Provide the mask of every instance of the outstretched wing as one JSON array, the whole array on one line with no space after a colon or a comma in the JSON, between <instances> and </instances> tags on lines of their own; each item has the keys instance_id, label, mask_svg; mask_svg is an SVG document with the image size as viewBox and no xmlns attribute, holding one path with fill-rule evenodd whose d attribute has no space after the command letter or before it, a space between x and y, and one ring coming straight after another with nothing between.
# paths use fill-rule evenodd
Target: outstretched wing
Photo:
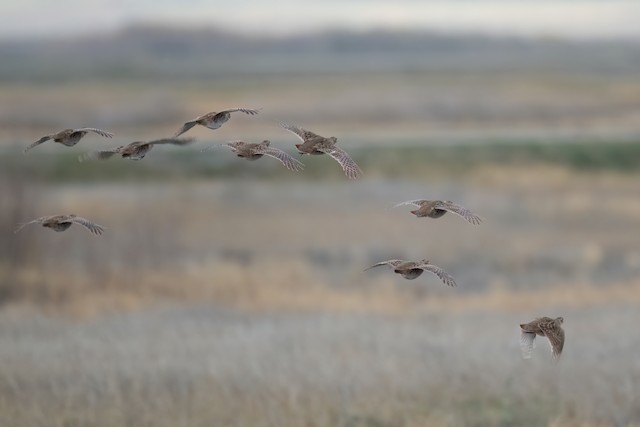
<instances>
[{"instance_id":1,"label":"outstretched wing","mask_svg":"<svg viewBox=\"0 0 640 427\"><path fill-rule=\"evenodd\" d=\"M219 112L218 114L222 114L236 112L242 112L249 115L256 115L258 114L260 110L253 109L239 108L232 108L230 109L224 110Z\"/></svg>"},{"instance_id":2,"label":"outstretched wing","mask_svg":"<svg viewBox=\"0 0 640 427\"><path fill-rule=\"evenodd\" d=\"M380 266L387 265L392 268L394 268L401 264L405 262L406 261L401 260L393 259L395 260L390 260L379 262L369 267L362 271L366 271L373 268Z\"/></svg>"},{"instance_id":3,"label":"outstretched wing","mask_svg":"<svg viewBox=\"0 0 640 427\"><path fill-rule=\"evenodd\" d=\"M14 233L18 233L20 231L26 226L32 224L41 224L50 217L49 216L45 216L33 220L28 222L22 223L17 224L15 228L14 229Z\"/></svg>"},{"instance_id":4,"label":"outstretched wing","mask_svg":"<svg viewBox=\"0 0 640 427\"><path fill-rule=\"evenodd\" d=\"M436 204L433 208L444 210L458 215L462 217L470 223L474 225L478 225L482 222L482 218L471 211L461 206L449 201L443 201Z\"/></svg>"},{"instance_id":5,"label":"outstretched wing","mask_svg":"<svg viewBox=\"0 0 640 427\"><path fill-rule=\"evenodd\" d=\"M23 152L25 153L31 149L51 139L52 139L53 135L48 135L44 136L37 141L34 142L27 147L25 148Z\"/></svg>"},{"instance_id":6,"label":"outstretched wing","mask_svg":"<svg viewBox=\"0 0 640 427\"><path fill-rule=\"evenodd\" d=\"M565 338L564 330L560 327L554 325L544 326L541 325L544 333L547 338L548 338L552 348L552 360L558 360L562 352L564 344Z\"/></svg>"},{"instance_id":7,"label":"outstretched wing","mask_svg":"<svg viewBox=\"0 0 640 427\"><path fill-rule=\"evenodd\" d=\"M417 199L415 200L407 201L399 203L394 206L394 208L397 207L405 205L412 205L416 207L420 207L428 200L421 199Z\"/></svg>"},{"instance_id":8,"label":"outstretched wing","mask_svg":"<svg viewBox=\"0 0 640 427\"><path fill-rule=\"evenodd\" d=\"M535 346L535 340L536 334L531 332L527 332L521 329L521 334L520 343L522 355L523 359L530 359L533 349Z\"/></svg>"},{"instance_id":9,"label":"outstretched wing","mask_svg":"<svg viewBox=\"0 0 640 427\"><path fill-rule=\"evenodd\" d=\"M454 278L441 268L435 265L428 263L420 263L416 264L415 268L420 268L426 271L432 272L436 275L448 286L456 286L456 282L455 282Z\"/></svg>"},{"instance_id":10,"label":"outstretched wing","mask_svg":"<svg viewBox=\"0 0 640 427\"><path fill-rule=\"evenodd\" d=\"M362 173L360 168L346 152L336 146L328 148L322 147L317 148L317 150L326 153L340 164L348 178L355 179L359 177Z\"/></svg>"},{"instance_id":11,"label":"outstretched wing","mask_svg":"<svg viewBox=\"0 0 640 427\"><path fill-rule=\"evenodd\" d=\"M80 132L92 132L104 137L111 138L115 135L114 134L109 132L94 128L80 128L78 129L74 129L73 133Z\"/></svg>"},{"instance_id":12,"label":"outstretched wing","mask_svg":"<svg viewBox=\"0 0 640 427\"><path fill-rule=\"evenodd\" d=\"M68 221L84 226L88 231L95 235L101 235L105 228L85 218L76 216L69 216Z\"/></svg>"},{"instance_id":13,"label":"outstretched wing","mask_svg":"<svg viewBox=\"0 0 640 427\"><path fill-rule=\"evenodd\" d=\"M195 138L165 138L143 143L146 144L152 145L161 144L170 144L174 145L183 146L193 143L195 140Z\"/></svg>"},{"instance_id":14,"label":"outstretched wing","mask_svg":"<svg viewBox=\"0 0 640 427\"><path fill-rule=\"evenodd\" d=\"M235 152L236 148L245 142L241 141L231 141L229 142L223 143L210 145L200 150L202 152L214 150L224 148L228 148Z\"/></svg>"},{"instance_id":15,"label":"outstretched wing","mask_svg":"<svg viewBox=\"0 0 640 427\"><path fill-rule=\"evenodd\" d=\"M186 122L183 125L176 133L173 138L176 138L186 132L192 128L197 125L197 119L195 120Z\"/></svg>"},{"instance_id":16,"label":"outstretched wing","mask_svg":"<svg viewBox=\"0 0 640 427\"><path fill-rule=\"evenodd\" d=\"M103 160L111 158L113 155L117 154L117 152L112 150L108 150L106 151L96 151L88 153L83 154L79 156L78 157L79 162L82 162L88 160Z\"/></svg>"},{"instance_id":17,"label":"outstretched wing","mask_svg":"<svg viewBox=\"0 0 640 427\"><path fill-rule=\"evenodd\" d=\"M287 124L283 123L278 123L281 127L293 133L297 136L304 142L311 139L316 138L321 138L320 136L312 132L302 128Z\"/></svg>"},{"instance_id":18,"label":"outstretched wing","mask_svg":"<svg viewBox=\"0 0 640 427\"><path fill-rule=\"evenodd\" d=\"M300 171L304 169L304 165L299 161L294 158L285 152L279 149L271 147L267 147L263 148L259 148L254 151L258 154L262 154L267 156L272 157L278 160L288 169L294 171Z\"/></svg>"}]
</instances>

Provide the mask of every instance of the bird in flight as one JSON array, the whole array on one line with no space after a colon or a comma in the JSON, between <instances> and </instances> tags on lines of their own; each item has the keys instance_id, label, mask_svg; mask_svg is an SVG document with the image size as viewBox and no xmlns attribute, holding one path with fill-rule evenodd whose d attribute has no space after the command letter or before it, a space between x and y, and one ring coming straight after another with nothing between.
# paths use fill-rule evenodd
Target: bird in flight
<instances>
[{"instance_id":1,"label":"bird in flight","mask_svg":"<svg viewBox=\"0 0 640 427\"><path fill-rule=\"evenodd\" d=\"M148 152L152 149L154 145L161 144L169 144L181 146L187 145L192 143L196 140L192 138L175 139L177 138L166 138L147 142L141 141L133 142L125 146L120 146L109 150L95 151L79 156L79 161L100 159L101 160L108 159L117 154L126 159L136 160L140 160L144 158Z\"/></svg>"},{"instance_id":2,"label":"bird in flight","mask_svg":"<svg viewBox=\"0 0 640 427\"><path fill-rule=\"evenodd\" d=\"M482 218L471 211L461 206L450 201L428 200L419 199L417 200L406 201L393 206L396 207L407 205L411 205L417 207L417 209L409 211L417 217L422 217L439 218L449 212L459 215L473 225L477 225L482 222Z\"/></svg>"},{"instance_id":3,"label":"bird in flight","mask_svg":"<svg viewBox=\"0 0 640 427\"><path fill-rule=\"evenodd\" d=\"M558 360L562 352L564 346L565 336L564 330L562 329L563 317L552 318L546 317L542 317L536 319L531 322L524 324L520 324L521 332L521 342L522 357L530 360L532 351L535 346L535 341L536 335L547 337L551 345L552 355L552 360Z\"/></svg>"},{"instance_id":4,"label":"bird in flight","mask_svg":"<svg viewBox=\"0 0 640 427\"><path fill-rule=\"evenodd\" d=\"M114 134L95 128L81 128L77 129L66 129L56 133L44 136L31 144L24 150L25 153L31 149L49 140L53 140L55 142L66 146L71 147L77 144L88 132L92 132L104 137L112 138Z\"/></svg>"},{"instance_id":5,"label":"bird in flight","mask_svg":"<svg viewBox=\"0 0 640 427\"><path fill-rule=\"evenodd\" d=\"M294 144L301 155L316 155L327 154L339 163L347 176L352 179L358 178L362 173L361 169L347 153L337 146L337 138L333 137L325 138L305 129L282 123L281 122L280 126L296 135L302 142L302 144Z\"/></svg>"},{"instance_id":6,"label":"bird in flight","mask_svg":"<svg viewBox=\"0 0 640 427\"><path fill-rule=\"evenodd\" d=\"M78 224L86 228L91 233L95 235L101 235L105 228L85 218L77 216L73 214L68 215L64 215L44 216L28 222L18 224L14 232L16 233L23 229L26 226L32 224L38 224L51 229L55 231L60 232L67 230L72 224Z\"/></svg>"},{"instance_id":7,"label":"bird in flight","mask_svg":"<svg viewBox=\"0 0 640 427\"><path fill-rule=\"evenodd\" d=\"M265 140L260 143L247 143L243 141L233 141L208 147L202 150L203 151L209 150L222 147L226 147L230 149L239 157L246 159L250 161L254 161L266 155L267 156L272 157L278 160L288 169L294 171L299 171L305 168L303 164L285 152L279 149L270 146L270 141Z\"/></svg>"},{"instance_id":8,"label":"bird in flight","mask_svg":"<svg viewBox=\"0 0 640 427\"><path fill-rule=\"evenodd\" d=\"M406 279L411 280L415 279L421 275L424 271L428 271L436 275L441 279L443 283L449 286L456 286L455 280L446 271L424 259L420 261L407 261L394 259L380 262L365 269L364 271L380 266L386 265L391 268L392 268L395 273L399 274Z\"/></svg>"},{"instance_id":9,"label":"bird in flight","mask_svg":"<svg viewBox=\"0 0 640 427\"><path fill-rule=\"evenodd\" d=\"M205 114L183 124L183 125L174 136L176 138L189 130L195 126L198 125L204 126L210 129L218 129L231 118L231 113L236 112L242 112L249 115L255 115L259 113L260 110L243 108L233 108L231 109L225 110L218 112L212 112Z\"/></svg>"}]
</instances>

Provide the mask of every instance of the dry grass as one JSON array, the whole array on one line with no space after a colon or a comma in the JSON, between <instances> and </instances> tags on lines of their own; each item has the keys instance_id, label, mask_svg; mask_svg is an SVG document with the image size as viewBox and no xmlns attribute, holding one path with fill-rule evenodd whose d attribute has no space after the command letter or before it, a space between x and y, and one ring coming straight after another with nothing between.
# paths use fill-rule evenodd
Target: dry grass
<instances>
[{"instance_id":1,"label":"dry grass","mask_svg":"<svg viewBox=\"0 0 640 427\"><path fill-rule=\"evenodd\" d=\"M589 307L548 306L544 314L564 314L568 343L559 365L552 364L547 343L541 340L531 361L520 360L517 324L540 312L480 311L388 315L345 313L243 313L205 305L156 309L76 323L36 316L13 308L1 314L0 332L0 423L15 426L117 425L192 426L218 425L239 426L407 426L434 425L451 426L566 425L635 426L639 421L640 372L636 356L640 341L617 326L639 322L636 304L600 305Z\"/></svg>"},{"instance_id":2,"label":"dry grass","mask_svg":"<svg viewBox=\"0 0 640 427\"><path fill-rule=\"evenodd\" d=\"M3 200L21 216L74 211L109 227L104 235L96 238L78 227L59 234L36 226L11 237L25 247L12 262L0 265L4 303L0 316L0 425L58 427L73 425L108 426L335 426L354 427L562 425L632 426L640 424L640 366L636 360L640 342L628 327L640 322L640 254L635 233L640 215L635 175L577 175L555 168L480 171L463 182L446 177L434 182L364 180L358 183L233 180L152 184L70 184L24 189L25 194L38 194L37 200L8 194ZM567 347L559 365L550 363L547 343L541 340L530 363L520 360L517 324L540 315L565 316ZM476 228L453 216L421 221L393 203L420 196L450 198L479 212L487 220ZM386 257L416 258L425 256L450 271L461 286L447 289L432 275L408 282L386 270L362 272L363 268ZM0 227L8 231L17 219L4 215Z\"/></svg>"}]
</instances>

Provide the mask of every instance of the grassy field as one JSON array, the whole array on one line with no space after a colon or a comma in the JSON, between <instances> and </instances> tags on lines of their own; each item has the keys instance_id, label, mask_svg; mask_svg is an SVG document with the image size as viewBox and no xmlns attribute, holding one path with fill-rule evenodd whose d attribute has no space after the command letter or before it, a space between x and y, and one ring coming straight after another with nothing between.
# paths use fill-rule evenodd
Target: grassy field
<instances>
[{"instance_id":1,"label":"grassy field","mask_svg":"<svg viewBox=\"0 0 640 427\"><path fill-rule=\"evenodd\" d=\"M389 315L323 313L253 314L204 305L155 309L77 324L10 311L2 312L0 326L0 423L13 426L211 426L426 426L635 426L640 422L640 372L636 356L640 341L623 326L640 322L636 303L574 308L553 302L544 309L545 314L564 314L568 343L560 364L551 363L547 342L540 342L531 361L520 360L517 323L540 313L536 311L475 310L466 312Z\"/></svg>"},{"instance_id":2,"label":"grassy field","mask_svg":"<svg viewBox=\"0 0 640 427\"><path fill-rule=\"evenodd\" d=\"M346 71L223 75L210 79L43 79L30 83L0 82L0 426L316 426L367 427L460 426L640 426L640 339L634 328L640 319L640 251L637 232L640 221L640 140L638 132L640 81L632 71L528 69L405 69L392 67L356 75ZM363 180L348 181L336 163L325 156L304 156L306 170L292 174L271 158L248 163L225 151L199 153L207 144L242 138L254 143L267 138L290 153L297 139L275 125L280 119L338 139L364 170ZM141 162L111 161L78 163L78 156L86 151L172 135L184 121L208 111L236 106L264 108L257 117L236 116L220 130L193 129L199 143L188 148L157 147ZM552 364L547 343L541 339L531 361L520 359L518 324L543 315L565 317L567 342L561 362ZM409 282L385 269L362 271L374 263L389 258L429 259L455 276L459 287L449 289L429 274ZM436 220L414 218L407 207L391 208L398 202L419 198L450 199L471 209L486 219L476 227L451 214ZM15 223L57 213L77 213L107 227L104 235L96 238L77 226L61 234L34 225L13 235ZM97 126L117 133L113 141L91 136L72 149L47 143L23 156L22 148L42 135L70 126Z\"/></svg>"}]
</instances>

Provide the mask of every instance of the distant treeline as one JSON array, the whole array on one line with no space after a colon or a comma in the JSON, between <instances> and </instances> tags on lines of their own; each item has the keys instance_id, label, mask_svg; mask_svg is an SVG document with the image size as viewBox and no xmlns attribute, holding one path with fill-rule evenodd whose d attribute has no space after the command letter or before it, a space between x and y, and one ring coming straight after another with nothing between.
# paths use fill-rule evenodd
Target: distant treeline
<instances>
[{"instance_id":1,"label":"distant treeline","mask_svg":"<svg viewBox=\"0 0 640 427\"><path fill-rule=\"evenodd\" d=\"M115 33L63 39L43 39L0 42L0 81L20 81L141 78L176 79L214 78L242 74L320 72L379 72L389 71L412 72L458 69L472 71L502 70L539 71L566 71L604 73L637 73L640 69L640 46L630 41L572 41L553 39L502 38L483 36L454 36L422 31L399 31L373 30L365 32L333 31L284 36L272 36L239 34L213 29L181 29L147 26L133 26Z\"/></svg>"}]
</instances>

